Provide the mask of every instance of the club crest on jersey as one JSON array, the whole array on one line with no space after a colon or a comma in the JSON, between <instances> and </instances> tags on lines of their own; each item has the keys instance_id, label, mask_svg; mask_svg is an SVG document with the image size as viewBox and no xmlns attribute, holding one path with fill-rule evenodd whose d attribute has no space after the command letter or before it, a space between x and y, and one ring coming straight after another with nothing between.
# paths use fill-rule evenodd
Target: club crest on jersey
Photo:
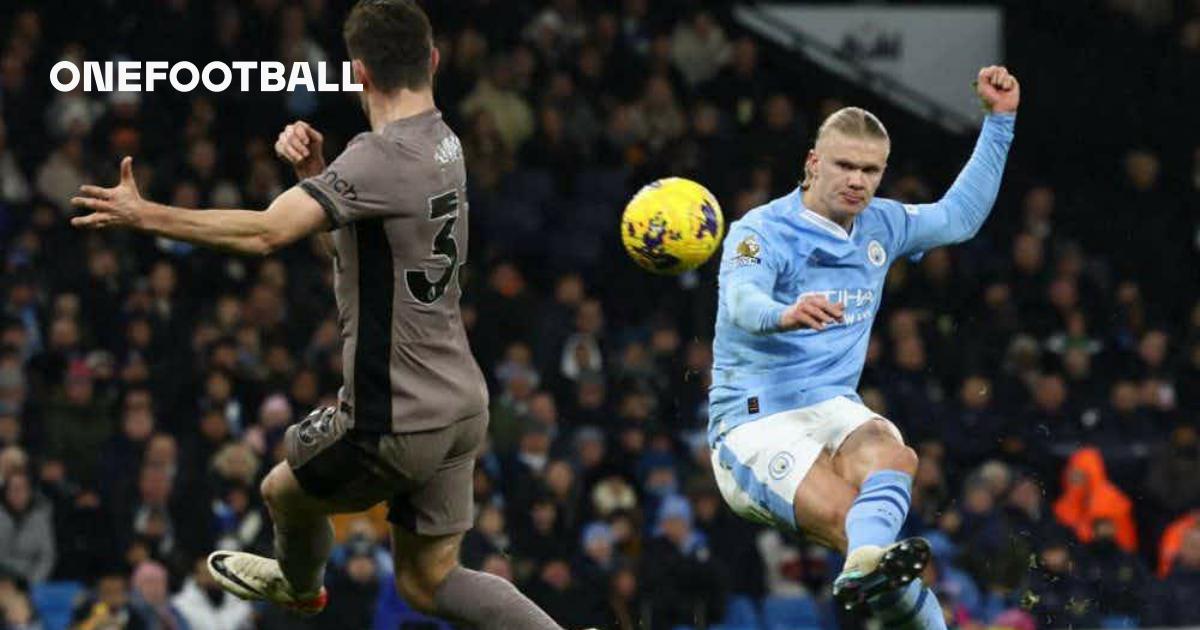
<instances>
[{"instance_id":1,"label":"club crest on jersey","mask_svg":"<svg viewBox=\"0 0 1200 630\"><path fill-rule=\"evenodd\" d=\"M298 437L300 442L307 446L312 446L320 439L330 434L333 429L333 422L336 411L332 406L312 411L298 428Z\"/></svg>"},{"instance_id":2,"label":"club crest on jersey","mask_svg":"<svg viewBox=\"0 0 1200 630\"><path fill-rule=\"evenodd\" d=\"M738 265L756 264L760 264L761 260L759 256L761 248L756 239L753 235L748 235L738 244L736 249L737 255L734 260Z\"/></svg>"},{"instance_id":3,"label":"club crest on jersey","mask_svg":"<svg viewBox=\"0 0 1200 630\"><path fill-rule=\"evenodd\" d=\"M876 240L871 240L868 245L867 250L867 255L868 259L874 266L879 267L883 266L888 258L885 250L881 244Z\"/></svg>"},{"instance_id":4,"label":"club crest on jersey","mask_svg":"<svg viewBox=\"0 0 1200 630\"><path fill-rule=\"evenodd\" d=\"M790 452L778 452L770 461L768 465L769 474L773 480L781 480L786 477L795 465L795 458Z\"/></svg>"}]
</instances>

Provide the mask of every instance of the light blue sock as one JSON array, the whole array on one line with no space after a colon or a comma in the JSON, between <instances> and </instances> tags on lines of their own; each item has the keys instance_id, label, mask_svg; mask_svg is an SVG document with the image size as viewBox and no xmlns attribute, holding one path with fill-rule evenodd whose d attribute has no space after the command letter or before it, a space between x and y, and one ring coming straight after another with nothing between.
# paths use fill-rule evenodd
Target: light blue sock
<instances>
[{"instance_id":1,"label":"light blue sock","mask_svg":"<svg viewBox=\"0 0 1200 630\"><path fill-rule=\"evenodd\" d=\"M921 579L916 579L904 587L868 600L869 605L879 618L885 630L947 630L945 619L938 599L931 589L925 587Z\"/></svg>"},{"instance_id":2,"label":"light blue sock","mask_svg":"<svg viewBox=\"0 0 1200 630\"><path fill-rule=\"evenodd\" d=\"M894 542L906 518L911 500L910 490L913 477L903 472L892 470L881 470L870 474L863 482L860 492L847 514L846 523L846 533L848 541L848 553L864 545L886 546Z\"/></svg>"}]
</instances>

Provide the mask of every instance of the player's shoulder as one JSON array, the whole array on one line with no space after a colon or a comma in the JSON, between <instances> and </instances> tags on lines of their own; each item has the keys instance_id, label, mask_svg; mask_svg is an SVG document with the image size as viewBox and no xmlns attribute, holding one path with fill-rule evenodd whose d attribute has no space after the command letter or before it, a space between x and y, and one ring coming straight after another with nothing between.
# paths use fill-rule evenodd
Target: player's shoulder
<instances>
[{"instance_id":1,"label":"player's shoulder","mask_svg":"<svg viewBox=\"0 0 1200 630\"><path fill-rule=\"evenodd\" d=\"M875 216L881 218L887 218L893 216L897 213L911 212L915 212L915 206L912 204L906 204L897 200L881 197L876 197L871 200L864 214Z\"/></svg>"},{"instance_id":2,"label":"player's shoulder","mask_svg":"<svg viewBox=\"0 0 1200 630\"><path fill-rule=\"evenodd\" d=\"M730 233L736 230L743 231L752 231L764 235L777 233L783 228L786 222L787 209L790 205L788 196L777 198L748 211L739 219L731 224Z\"/></svg>"},{"instance_id":3,"label":"player's shoulder","mask_svg":"<svg viewBox=\"0 0 1200 630\"><path fill-rule=\"evenodd\" d=\"M888 198L875 197L868 205L861 216L866 222L882 224L889 227L894 227L903 222L909 217L919 215L921 209L915 204L911 204Z\"/></svg>"},{"instance_id":4,"label":"player's shoulder","mask_svg":"<svg viewBox=\"0 0 1200 630\"><path fill-rule=\"evenodd\" d=\"M356 166L372 166L374 161L384 156L388 153L387 141L379 134L372 131L363 131L352 137L339 157L339 161L349 162Z\"/></svg>"}]
</instances>

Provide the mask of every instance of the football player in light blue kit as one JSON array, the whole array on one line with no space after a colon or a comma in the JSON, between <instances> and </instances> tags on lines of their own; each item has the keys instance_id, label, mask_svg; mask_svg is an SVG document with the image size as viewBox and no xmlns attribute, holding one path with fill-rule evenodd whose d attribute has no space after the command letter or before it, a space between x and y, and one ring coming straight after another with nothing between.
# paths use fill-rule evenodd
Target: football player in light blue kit
<instances>
[{"instance_id":1,"label":"football player in light blue kit","mask_svg":"<svg viewBox=\"0 0 1200 630\"><path fill-rule=\"evenodd\" d=\"M834 596L847 607L867 603L887 627L946 628L940 605L918 577L929 560L929 543L919 538L895 542L908 511L917 457L892 423L866 408L856 393L889 264L936 247L965 241L977 233L995 202L1014 129L1020 86L1004 67L990 66L979 71L975 88L988 113L971 158L945 196L937 203L913 205L873 197L885 170L890 144L885 128L873 114L854 107L837 111L824 122L804 165L804 179L798 190L751 211L729 228L722 257L710 405L709 437L717 480L726 502L743 517L798 531L847 555L846 564L834 584Z\"/></svg>"}]
</instances>

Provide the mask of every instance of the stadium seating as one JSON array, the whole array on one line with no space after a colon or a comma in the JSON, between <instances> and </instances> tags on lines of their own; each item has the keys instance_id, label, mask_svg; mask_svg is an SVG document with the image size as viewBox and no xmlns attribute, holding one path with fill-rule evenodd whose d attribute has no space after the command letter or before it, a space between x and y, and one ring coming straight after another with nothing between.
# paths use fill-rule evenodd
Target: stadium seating
<instances>
[{"instance_id":1,"label":"stadium seating","mask_svg":"<svg viewBox=\"0 0 1200 630\"><path fill-rule=\"evenodd\" d=\"M84 591L84 587L81 583L72 581L58 581L34 585L30 595L35 609L42 620L43 630L65 630L70 623L73 607L77 599Z\"/></svg>"},{"instance_id":2,"label":"stadium seating","mask_svg":"<svg viewBox=\"0 0 1200 630\"><path fill-rule=\"evenodd\" d=\"M760 616L757 605L754 600L746 596L734 596L728 601L725 617L722 624L728 627L739 627L744 626L757 628L761 625Z\"/></svg>"},{"instance_id":3,"label":"stadium seating","mask_svg":"<svg viewBox=\"0 0 1200 630\"><path fill-rule=\"evenodd\" d=\"M821 619L816 603L812 598L804 596L795 597L769 596L763 600L763 625L768 630L817 630L821 628Z\"/></svg>"}]
</instances>

